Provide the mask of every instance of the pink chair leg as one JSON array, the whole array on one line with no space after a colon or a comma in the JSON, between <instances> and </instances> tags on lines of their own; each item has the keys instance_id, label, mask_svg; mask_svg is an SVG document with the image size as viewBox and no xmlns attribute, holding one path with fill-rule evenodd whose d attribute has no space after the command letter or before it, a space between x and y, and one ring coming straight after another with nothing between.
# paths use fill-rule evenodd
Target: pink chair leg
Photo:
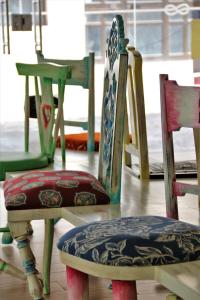
<instances>
[{"instance_id":1,"label":"pink chair leg","mask_svg":"<svg viewBox=\"0 0 200 300\"><path fill-rule=\"evenodd\" d=\"M137 294L136 285L136 281L123 281L113 280L112 282L113 300L137 300Z\"/></svg>"},{"instance_id":2,"label":"pink chair leg","mask_svg":"<svg viewBox=\"0 0 200 300\"><path fill-rule=\"evenodd\" d=\"M69 267L66 267L67 284L68 294L68 299L71 300L88 300L89 298L89 286L88 275L84 273Z\"/></svg>"}]
</instances>

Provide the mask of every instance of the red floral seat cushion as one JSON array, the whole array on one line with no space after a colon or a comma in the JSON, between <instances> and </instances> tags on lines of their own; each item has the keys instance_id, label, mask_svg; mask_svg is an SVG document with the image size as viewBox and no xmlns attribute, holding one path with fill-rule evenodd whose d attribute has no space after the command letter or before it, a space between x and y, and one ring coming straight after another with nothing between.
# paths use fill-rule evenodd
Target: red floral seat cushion
<instances>
[{"instance_id":1,"label":"red floral seat cushion","mask_svg":"<svg viewBox=\"0 0 200 300\"><path fill-rule=\"evenodd\" d=\"M82 171L65 171L36 171L30 172L16 178L9 179L5 181L3 186L4 192L6 209L11 210L22 209L20 210L28 209L51 208L84 205L90 205L107 204L110 202L110 198L101 184L93 175Z\"/></svg>"}]
</instances>

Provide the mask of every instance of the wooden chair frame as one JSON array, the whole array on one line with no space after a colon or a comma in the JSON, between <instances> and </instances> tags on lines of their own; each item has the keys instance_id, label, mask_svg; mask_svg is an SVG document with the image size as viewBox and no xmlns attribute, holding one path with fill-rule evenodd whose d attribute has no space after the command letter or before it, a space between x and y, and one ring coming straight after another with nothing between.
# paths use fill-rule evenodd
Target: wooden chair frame
<instances>
[{"instance_id":1,"label":"wooden chair frame","mask_svg":"<svg viewBox=\"0 0 200 300\"><path fill-rule=\"evenodd\" d=\"M163 152L164 170L165 191L166 197L166 209L168 217L178 219L178 211L177 196L183 196L187 193L198 195L200 195L200 161L199 157L200 137L200 124L195 120L198 120L198 108L200 93L200 88L192 86L180 86L174 81L168 80L168 75L164 74L160 74L160 91L161 109L162 131ZM176 181L176 176L173 141L173 132L178 130L182 127L186 127L193 128L195 149L196 159L197 163L198 185L187 184ZM169 91L170 86L176 88L176 92L178 96L170 96ZM185 104L191 102L190 106L184 109L182 101L183 99ZM174 128L170 129L175 122L180 122ZM174 115L171 110L170 106L174 109ZM168 89L167 91L166 84L168 84ZM177 120L175 117L176 114Z\"/></svg>"},{"instance_id":2,"label":"wooden chair frame","mask_svg":"<svg viewBox=\"0 0 200 300\"><path fill-rule=\"evenodd\" d=\"M133 168L133 172L142 179L149 179L149 169L148 146L146 128L146 124L145 107L143 87L142 70L142 57L140 53L133 47L128 47L129 58L128 77L127 82L128 80L127 106L130 108L126 110L125 127L125 137L124 141L125 145L125 165L128 167ZM131 161L137 157L139 161L137 169ZM130 142L129 127L130 122L130 128L131 140Z\"/></svg>"}]
</instances>

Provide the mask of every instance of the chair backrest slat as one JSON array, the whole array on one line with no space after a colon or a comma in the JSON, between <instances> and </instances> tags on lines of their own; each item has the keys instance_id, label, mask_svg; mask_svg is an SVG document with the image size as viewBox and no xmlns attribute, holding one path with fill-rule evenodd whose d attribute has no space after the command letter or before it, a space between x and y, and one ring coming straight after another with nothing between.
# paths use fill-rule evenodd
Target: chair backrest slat
<instances>
[{"instance_id":1,"label":"chair backrest slat","mask_svg":"<svg viewBox=\"0 0 200 300\"><path fill-rule=\"evenodd\" d=\"M182 127L196 128L200 128L200 87L186 86L179 86L175 81L167 80L165 83L165 94L167 99L166 106L167 112L168 130L173 131L177 130Z\"/></svg>"},{"instance_id":2,"label":"chair backrest slat","mask_svg":"<svg viewBox=\"0 0 200 300\"><path fill-rule=\"evenodd\" d=\"M77 85L87 89L90 87L90 74L89 70L91 62L91 55L94 56L94 53L90 53L90 55L85 57L81 60L68 60L62 59L44 58L44 56L41 51L37 51L37 59L39 63L54 63L60 65L70 65L71 67L71 77L66 79L66 84L69 85Z\"/></svg>"}]
</instances>

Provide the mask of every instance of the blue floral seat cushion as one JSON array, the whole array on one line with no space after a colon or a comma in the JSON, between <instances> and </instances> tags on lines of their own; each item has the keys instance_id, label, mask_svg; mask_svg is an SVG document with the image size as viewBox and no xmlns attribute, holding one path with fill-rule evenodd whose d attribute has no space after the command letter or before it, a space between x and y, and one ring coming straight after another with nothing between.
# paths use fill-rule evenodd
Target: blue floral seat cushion
<instances>
[{"instance_id":1,"label":"blue floral seat cushion","mask_svg":"<svg viewBox=\"0 0 200 300\"><path fill-rule=\"evenodd\" d=\"M139 217L133 217L119 218L111 220L96 222L74 228L61 237L57 245L60 250L72 255L95 263L114 266L140 266L161 265L192 261L200 259L200 227L176 220L157 216L141 216Z\"/></svg>"}]
</instances>

